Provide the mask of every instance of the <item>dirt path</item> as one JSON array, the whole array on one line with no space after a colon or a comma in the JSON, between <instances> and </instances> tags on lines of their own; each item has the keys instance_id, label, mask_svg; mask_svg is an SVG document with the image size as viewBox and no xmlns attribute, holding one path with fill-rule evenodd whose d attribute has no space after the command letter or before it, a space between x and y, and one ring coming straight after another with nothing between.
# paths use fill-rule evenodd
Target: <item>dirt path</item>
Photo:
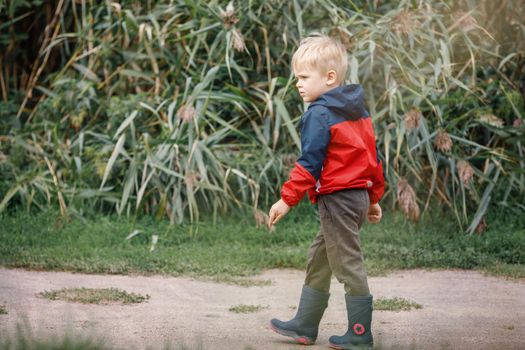
<instances>
[{"instance_id":1,"label":"dirt path","mask_svg":"<svg viewBox=\"0 0 525 350\"><path fill-rule=\"evenodd\" d=\"M293 316L302 284L303 273L295 270L270 270L254 278L273 281L269 287L244 287L200 281L188 278L96 275L75 274L58 272L38 272L0 268L0 303L6 307L8 315L0 315L0 339L16 334L16 324L25 318L36 335L49 338L54 334L64 335L67 329L70 333L102 339L109 346L121 349L160 349L168 342L172 349L188 348L217 349L305 349L270 331L266 325L272 317L287 318ZM375 339L380 349L525 349L525 281L512 281L483 275L472 271L433 271L411 270L395 273L387 277L370 277L370 285L375 297L403 297L424 305L422 309L397 312L375 311L373 323ZM134 305L89 305L47 300L37 296L39 292L69 287L116 288L152 296L148 302ZM307 350L327 349L328 336L342 332L346 325L342 287L334 279L331 300L320 327L320 335L316 344ZM229 308L238 304L259 305L268 307L255 313L239 314L231 312Z\"/></svg>"}]
</instances>

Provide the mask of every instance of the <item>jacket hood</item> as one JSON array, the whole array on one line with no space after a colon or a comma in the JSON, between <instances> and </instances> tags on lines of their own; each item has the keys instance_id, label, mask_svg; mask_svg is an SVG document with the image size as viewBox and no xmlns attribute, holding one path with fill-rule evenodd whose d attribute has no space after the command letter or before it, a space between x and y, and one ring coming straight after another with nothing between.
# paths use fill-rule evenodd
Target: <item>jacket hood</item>
<instances>
[{"instance_id":1,"label":"jacket hood","mask_svg":"<svg viewBox=\"0 0 525 350\"><path fill-rule=\"evenodd\" d=\"M323 106L331 111L335 114L350 120L356 120L364 117L368 117L368 113L365 107L364 100L364 94L362 86L359 84L350 84L338 87L328 91L320 96L311 104L309 108L315 106Z\"/></svg>"}]
</instances>

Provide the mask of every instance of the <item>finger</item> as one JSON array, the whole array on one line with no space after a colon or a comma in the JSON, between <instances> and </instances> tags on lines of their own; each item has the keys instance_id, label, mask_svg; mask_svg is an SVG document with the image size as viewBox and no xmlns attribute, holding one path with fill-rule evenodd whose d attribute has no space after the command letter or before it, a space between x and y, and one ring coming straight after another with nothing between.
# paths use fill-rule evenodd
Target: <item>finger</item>
<instances>
[{"instance_id":1,"label":"finger","mask_svg":"<svg viewBox=\"0 0 525 350\"><path fill-rule=\"evenodd\" d=\"M368 215L368 221L372 223L375 223L379 221L379 216L375 215Z\"/></svg>"},{"instance_id":2,"label":"finger","mask_svg":"<svg viewBox=\"0 0 525 350\"><path fill-rule=\"evenodd\" d=\"M272 209L271 208L269 215L268 224L268 228L269 226L270 230L273 225L273 221L275 220L275 211Z\"/></svg>"},{"instance_id":3,"label":"finger","mask_svg":"<svg viewBox=\"0 0 525 350\"><path fill-rule=\"evenodd\" d=\"M273 222L272 221L272 225L274 225L282 218L282 214L277 214Z\"/></svg>"}]
</instances>

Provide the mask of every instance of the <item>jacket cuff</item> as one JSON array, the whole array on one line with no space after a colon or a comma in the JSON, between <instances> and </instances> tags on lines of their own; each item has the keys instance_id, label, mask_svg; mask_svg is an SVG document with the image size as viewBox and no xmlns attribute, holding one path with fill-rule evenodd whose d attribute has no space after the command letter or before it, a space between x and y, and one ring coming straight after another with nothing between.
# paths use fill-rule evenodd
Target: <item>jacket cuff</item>
<instances>
[{"instance_id":1,"label":"jacket cuff","mask_svg":"<svg viewBox=\"0 0 525 350\"><path fill-rule=\"evenodd\" d=\"M310 189L314 188L316 181L314 177L300 164L296 162L294 167L290 173L289 181L285 182L281 190L281 198L287 205L291 207L297 205L301 200L304 196L306 192Z\"/></svg>"}]
</instances>

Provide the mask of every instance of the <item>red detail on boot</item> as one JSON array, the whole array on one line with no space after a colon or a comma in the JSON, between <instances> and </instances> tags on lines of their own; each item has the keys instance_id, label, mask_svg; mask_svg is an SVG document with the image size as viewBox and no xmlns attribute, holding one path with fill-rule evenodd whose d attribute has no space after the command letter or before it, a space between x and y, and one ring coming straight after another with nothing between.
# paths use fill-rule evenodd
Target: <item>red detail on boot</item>
<instances>
[{"instance_id":1,"label":"red detail on boot","mask_svg":"<svg viewBox=\"0 0 525 350\"><path fill-rule=\"evenodd\" d=\"M358 323L357 323L353 325L353 330L356 335L361 335L365 333L365 328L362 324Z\"/></svg>"},{"instance_id":2,"label":"red detail on boot","mask_svg":"<svg viewBox=\"0 0 525 350\"><path fill-rule=\"evenodd\" d=\"M311 342L307 340L309 339L303 338L294 338L295 341L301 344L306 345L311 345Z\"/></svg>"}]
</instances>

